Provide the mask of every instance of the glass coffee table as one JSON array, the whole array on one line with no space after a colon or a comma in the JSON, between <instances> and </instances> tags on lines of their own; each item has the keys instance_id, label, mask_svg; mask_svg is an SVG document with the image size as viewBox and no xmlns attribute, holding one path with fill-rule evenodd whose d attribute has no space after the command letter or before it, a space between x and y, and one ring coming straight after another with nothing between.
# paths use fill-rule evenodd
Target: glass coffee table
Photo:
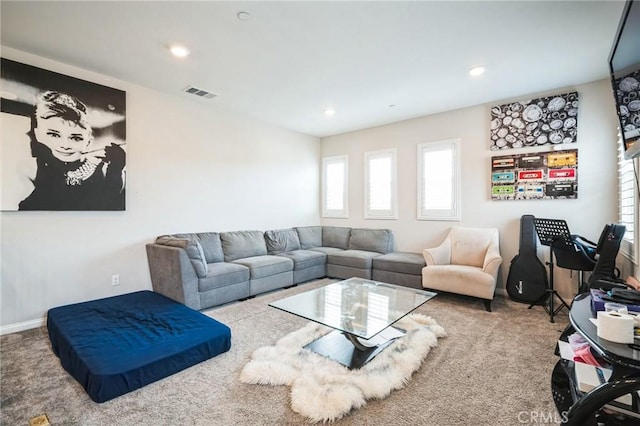
<instances>
[{"instance_id":1,"label":"glass coffee table","mask_svg":"<svg viewBox=\"0 0 640 426\"><path fill-rule=\"evenodd\" d=\"M404 331L390 326L435 296L436 293L359 278L352 278L289 297L269 304L273 307L332 328L335 330L308 344L305 348L335 360L352 369L360 368L373 358L396 338L404 335Z\"/></svg>"}]
</instances>

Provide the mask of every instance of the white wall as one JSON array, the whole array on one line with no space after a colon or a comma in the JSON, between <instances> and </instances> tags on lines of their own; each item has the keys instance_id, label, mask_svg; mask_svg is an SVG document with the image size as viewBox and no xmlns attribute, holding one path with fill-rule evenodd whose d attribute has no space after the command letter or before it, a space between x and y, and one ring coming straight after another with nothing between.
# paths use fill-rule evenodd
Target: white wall
<instances>
[{"instance_id":1,"label":"white wall","mask_svg":"<svg viewBox=\"0 0 640 426\"><path fill-rule=\"evenodd\" d=\"M559 89L518 98L415 119L322 139L322 156L349 154L350 217L346 219L322 219L323 225L355 226L393 229L397 250L419 252L424 248L439 244L451 226L490 227L499 228L503 261L500 287L504 287L511 259L518 253L520 217L525 214L549 218L565 219L572 232L596 241L605 224L617 221L616 128L617 124L609 81L604 80L574 87ZM569 148L578 148L579 164L578 170L579 194L575 200L490 201L490 156L532 151L531 149L511 150L500 152L490 151L490 107L493 105L571 91L579 91L578 142ZM435 221L418 221L416 217L417 169L416 153L418 143L461 138L462 164L462 222ZM398 153L399 220L365 220L363 194L364 152L395 147ZM555 269L556 289L567 298L577 289L577 276L569 277L568 270ZM548 247L539 249L540 258L548 258Z\"/></svg>"},{"instance_id":2,"label":"white wall","mask_svg":"<svg viewBox=\"0 0 640 426\"><path fill-rule=\"evenodd\" d=\"M573 232L595 240L605 223L616 221L616 122L608 80L529 95L535 97L576 90L580 93L579 128L579 198L575 200L523 201L490 201L490 156L498 154L489 150L489 105L483 105L326 138L321 140L250 120L218 109L213 101L192 101L181 96L172 96L15 50L2 47L4 57L127 91L127 210L123 212L0 212L0 334L40 324L49 307L151 288L144 245L162 233L262 229L318 224L389 228L394 231L397 250L414 251L439 243L451 225L499 227L503 257L502 280L506 279L509 262L518 251L519 219L524 214L567 220ZM462 139L463 205L462 222L416 221L416 144L452 138ZM398 149L399 220L364 220L363 179L364 152L393 147ZM350 155L350 219L319 219L319 157L343 154ZM575 289L576 277L570 278L566 270L556 269L557 287L568 298ZM113 288L110 283L112 274L120 274L121 285ZM545 247L540 256L548 256Z\"/></svg>"},{"instance_id":3,"label":"white wall","mask_svg":"<svg viewBox=\"0 0 640 426\"><path fill-rule=\"evenodd\" d=\"M319 224L319 171L320 143L318 139L247 119L216 108L215 101L203 101L168 95L18 51L2 47L3 57L127 91L127 209L123 212L0 212L1 332L9 332L40 324L49 308L65 304L151 288L144 244L164 233L253 229L266 229ZM110 277L119 273L121 286L112 287Z\"/></svg>"}]
</instances>

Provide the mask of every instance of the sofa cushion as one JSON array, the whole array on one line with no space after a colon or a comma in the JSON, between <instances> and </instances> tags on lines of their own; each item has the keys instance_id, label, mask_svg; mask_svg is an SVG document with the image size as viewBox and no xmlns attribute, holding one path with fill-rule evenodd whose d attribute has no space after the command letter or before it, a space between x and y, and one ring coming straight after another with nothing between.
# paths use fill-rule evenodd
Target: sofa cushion
<instances>
[{"instance_id":1,"label":"sofa cushion","mask_svg":"<svg viewBox=\"0 0 640 426\"><path fill-rule=\"evenodd\" d=\"M326 261L327 254L317 251L305 250L296 250L294 251L287 252L276 254L279 256L285 257L291 259L294 263L294 270L300 270L316 266L324 265Z\"/></svg>"},{"instance_id":2,"label":"sofa cushion","mask_svg":"<svg viewBox=\"0 0 640 426\"><path fill-rule=\"evenodd\" d=\"M268 254L277 254L301 249L300 242L297 232L293 229L282 229L280 230L271 230L265 231L264 236L267 248Z\"/></svg>"},{"instance_id":3,"label":"sofa cushion","mask_svg":"<svg viewBox=\"0 0 640 426\"><path fill-rule=\"evenodd\" d=\"M293 270L294 264L292 260L285 257L268 255L261 255L263 256L258 256L243 258L233 261L235 263L249 267L250 271L250 277L252 280L266 277L285 272L289 272Z\"/></svg>"},{"instance_id":4,"label":"sofa cushion","mask_svg":"<svg viewBox=\"0 0 640 426\"><path fill-rule=\"evenodd\" d=\"M298 235L300 243L300 249L306 250L315 247L322 247L322 226L307 226L305 227L298 227L294 228Z\"/></svg>"},{"instance_id":5,"label":"sofa cushion","mask_svg":"<svg viewBox=\"0 0 640 426\"><path fill-rule=\"evenodd\" d=\"M309 249L309 251L315 251L323 253L327 255L334 253L338 253L343 251L345 250L333 247L314 247Z\"/></svg>"},{"instance_id":6,"label":"sofa cushion","mask_svg":"<svg viewBox=\"0 0 640 426\"><path fill-rule=\"evenodd\" d=\"M346 250L332 254L328 254L327 261L330 264L362 269L371 269L372 265L372 259L381 255L380 253L367 251L355 250Z\"/></svg>"},{"instance_id":7,"label":"sofa cushion","mask_svg":"<svg viewBox=\"0 0 640 426\"><path fill-rule=\"evenodd\" d=\"M206 233L188 233L172 234L172 237L188 239L196 239L201 245L204 255L204 259L207 264L211 263L224 261L224 257L220 237L218 233L212 232Z\"/></svg>"},{"instance_id":8,"label":"sofa cushion","mask_svg":"<svg viewBox=\"0 0 640 426\"><path fill-rule=\"evenodd\" d=\"M227 262L249 257L267 255L267 250L264 235L262 231L234 231L220 233L224 255L224 260Z\"/></svg>"},{"instance_id":9,"label":"sofa cushion","mask_svg":"<svg viewBox=\"0 0 640 426\"><path fill-rule=\"evenodd\" d=\"M209 263L207 276L198 280L198 290L201 292L205 292L214 289L245 282L248 282L250 278L250 272L248 267L239 264L226 262Z\"/></svg>"},{"instance_id":10,"label":"sofa cushion","mask_svg":"<svg viewBox=\"0 0 640 426\"><path fill-rule=\"evenodd\" d=\"M322 246L329 247L333 247L343 249L348 249L349 243L351 228L345 227L323 226L322 229Z\"/></svg>"},{"instance_id":11,"label":"sofa cushion","mask_svg":"<svg viewBox=\"0 0 640 426\"><path fill-rule=\"evenodd\" d=\"M385 254L392 251L392 232L387 229L373 229L355 228L351 230L348 249L353 250L373 251Z\"/></svg>"},{"instance_id":12,"label":"sofa cushion","mask_svg":"<svg viewBox=\"0 0 640 426\"><path fill-rule=\"evenodd\" d=\"M373 269L377 270L401 273L421 276L422 272L422 268L426 266L424 258L421 254L417 253L403 252L393 252L373 258L372 265Z\"/></svg>"},{"instance_id":13,"label":"sofa cushion","mask_svg":"<svg viewBox=\"0 0 640 426\"><path fill-rule=\"evenodd\" d=\"M186 251L188 257L191 262L198 277L201 278L206 277L208 269L203 249L198 239L194 236L187 237L188 234L182 234L186 236L181 238L173 235L167 235L161 236L156 239L156 243L158 244L182 248Z\"/></svg>"},{"instance_id":14,"label":"sofa cushion","mask_svg":"<svg viewBox=\"0 0 640 426\"><path fill-rule=\"evenodd\" d=\"M224 253L222 247L222 243L220 238L220 234L216 232L205 232L203 233L198 233L196 234L199 239L205 255L205 258L208 264L216 262L224 262Z\"/></svg>"}]
</instances>

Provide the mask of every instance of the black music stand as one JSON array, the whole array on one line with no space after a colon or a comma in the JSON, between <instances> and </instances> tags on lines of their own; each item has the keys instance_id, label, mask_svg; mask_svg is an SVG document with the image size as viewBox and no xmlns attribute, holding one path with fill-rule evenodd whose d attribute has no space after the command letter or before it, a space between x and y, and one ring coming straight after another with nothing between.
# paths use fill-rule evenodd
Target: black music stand
<instances>
[{"instance_id":1,"label":"black music stand","mask_svg":"<svg viewBox=\"0 0 640 426\"><path fill-rule=\"evenodd\" d=\"M534 218L534 225L541 244L550 247L550 251L549 262L545 262L549 267L549 287L539 299L528 307L530 310L533 306L542 305L547 313L550 315L550 322L554 323L554 316L558 314L563 307L570 309L570 306L562 299L554 288L554 276L553 272L554 264L554 248L562 247L567 248L573 248L572 238L567 223L563 220ZM556 310L554 308L554 296L557 296L561 303Z\"/></svg>"}]
</instances>

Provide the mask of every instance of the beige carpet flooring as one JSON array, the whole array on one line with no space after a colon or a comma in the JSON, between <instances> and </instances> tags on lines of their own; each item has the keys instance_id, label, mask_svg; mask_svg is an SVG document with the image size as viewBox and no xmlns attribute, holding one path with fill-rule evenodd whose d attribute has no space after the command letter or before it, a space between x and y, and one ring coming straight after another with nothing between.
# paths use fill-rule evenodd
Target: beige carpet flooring
<instances>
[{"instance_id":1,"label":"beige carpet flooring","mask_svg":"<svg viewBox=\"0 0 640 426\"><path fill-rule=\"evenodd\" d=\"M257 347L273 344L282 336L305 325L308 321L267 306L268 302L335 281L324 279L209 310L208 314L229 326L232 331L232 349L228 352L138 390L101 404L94 403L75 380L64 371L51 349L45 327L0 337L0 425L28 425L29 418L46 413L52 425L289 425L307 424L307 420L290 410L290 388L244 384L239 381L240 371ZM441 339L406 386L382 400L375 400L334 423L338 425L498 425L536 424L540 418L549 419L557 416L550 389L550 375L557 358L553 351L558 337L568 322L567 309L561 312L553 324L541 306L528 310L526 305L498 296L494 302L494 313L486 312L480 301L460 296L440 294L415 311L432 317L447 330L448 337Z\"/></svg>"}]
</instances>

